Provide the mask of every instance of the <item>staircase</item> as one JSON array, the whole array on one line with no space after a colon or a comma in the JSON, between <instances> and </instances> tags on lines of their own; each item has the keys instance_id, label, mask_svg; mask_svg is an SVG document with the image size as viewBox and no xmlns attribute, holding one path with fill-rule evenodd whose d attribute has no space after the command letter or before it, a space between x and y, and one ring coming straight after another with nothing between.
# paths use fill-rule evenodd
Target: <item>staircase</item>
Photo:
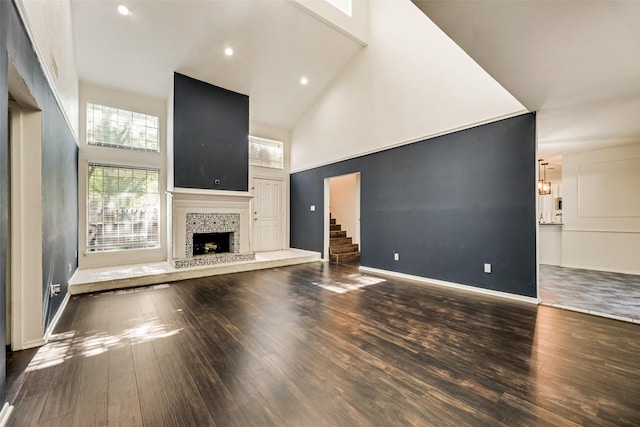
<instances>
[{"instance_id":1,"label":"staircase","mask_svg":"<svg viewBox=\"0 0 640 427\"><path fill-rule=\"evenodd\" d=\"M342 262L358 262L360 258L359 245L352 243L352 238L347 236L347 232L341 229L341 225L336 223L336 219L330 217L330 234L329 257L330 261L339 263Z\"/></svg>"}]
</instances>

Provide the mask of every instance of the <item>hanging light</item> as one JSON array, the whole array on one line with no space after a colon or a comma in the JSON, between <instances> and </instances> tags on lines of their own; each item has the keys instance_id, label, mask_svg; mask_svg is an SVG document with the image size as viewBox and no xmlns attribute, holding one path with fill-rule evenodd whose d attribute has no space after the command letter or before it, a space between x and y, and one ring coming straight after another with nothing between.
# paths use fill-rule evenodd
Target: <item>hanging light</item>
<instances>
[{"instance_id":1,"label":"hanging light","mask_svg":"<svg viewBox=\"0 0 640 427\"><path fill-rule=\"evenodd\" d=\"M550 163L546 162L541 163L544 169L544 172L543 179L538 181L538 193L541 195L550 195L551 193L551 183L550 181L546 181L546 166Z\"/></svg>"},{"instance_id":2,"label":"hanging light","mask_svg":"<svg viewBox=\"0 0 640 427\"><path fill-rule=\"evenodd\" d=\"M543 187L544 181L542 177L541 168L541 162L545 161L543 159L539 159L538 161L539 165L538 172L538 176L539 178L537 182L537 188L540 195L542 193L540 193Z\"/></svg>"}]
</instances>

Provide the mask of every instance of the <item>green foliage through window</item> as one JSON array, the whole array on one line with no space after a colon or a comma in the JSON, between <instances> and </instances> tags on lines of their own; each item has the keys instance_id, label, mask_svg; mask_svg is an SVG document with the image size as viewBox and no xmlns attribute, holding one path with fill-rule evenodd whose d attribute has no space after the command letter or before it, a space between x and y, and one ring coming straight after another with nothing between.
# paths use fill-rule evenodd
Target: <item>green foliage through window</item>
<instances>
[{"instance_id":1,"label":"green foliage through window","mask_svg":"<svg viewBox=\"0 0 640 427\"><path fill-rule=\"evenodd\" d=\"M159 121L157 116L150 115L91 103L87 103L87 144L124 148L147 151L159 151L159 137L158 133Z\"/></svg>"},{"instance_id":2,"label":"green foliage through window","mask_svg":"<svg viewBox=\"0 0 640 427\"><path fill-rule=\"evenodd\" d=\"M88 251L99 251L152 248L159 248L159 220L160 202L158 186L160 172L156 169L120 167L90 163L88 169L88 213L87 246Z\"/></svg>"}]
</instances>

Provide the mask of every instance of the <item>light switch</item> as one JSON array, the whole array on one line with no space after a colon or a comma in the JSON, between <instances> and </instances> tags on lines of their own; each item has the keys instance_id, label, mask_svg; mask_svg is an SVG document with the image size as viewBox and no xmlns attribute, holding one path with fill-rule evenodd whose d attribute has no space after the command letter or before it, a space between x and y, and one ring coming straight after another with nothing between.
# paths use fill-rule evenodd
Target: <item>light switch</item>
<instances>
[{"instance_id":1,"label":"light switch","mask_svg":"<svg viewBox=\"0 0 640 427\"><path fill-rule=\"evenodd\" d=\"M487 273L491 273L491 264L489 263L485 263L484 266L484 272Z\"/></svg>"},{"instance_id":2,"label":"light switch","mask_svg":"<svg viewBox=\"0 0 640 427\"><path fill-rule=\"evenodd\" d=\"M395 261L399 261L399 253L394 253L394 259Z\"/></svg>"},{"instance_id":3,"label":"light switch","mask_svg":"<svg viewBox=\"0 0 640 427\"><path fill-rule=\"evenodd\" d=\"M310 207L310 211L315 211L316 208L315 205L311 205Z\"/></svg>"}]
</instances>

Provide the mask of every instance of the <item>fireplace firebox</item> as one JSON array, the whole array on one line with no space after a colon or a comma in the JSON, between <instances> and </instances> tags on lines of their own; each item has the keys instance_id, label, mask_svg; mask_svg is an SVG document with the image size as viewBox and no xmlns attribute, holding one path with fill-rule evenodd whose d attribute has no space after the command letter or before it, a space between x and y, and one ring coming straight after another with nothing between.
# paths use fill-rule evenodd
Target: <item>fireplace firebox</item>
<instances>
[{"instance_id":1,"label":"fireplace firebox","mask_svg":"<svg viewBox=\"0 0 640 427\"><path fill-rule=\"evenodd\" d=\"M233 237L233 232L214 232L210 233L193 233L193 256L200 255L226 253L230 252L231 244Z\"/></svg>"}]
</instances>

